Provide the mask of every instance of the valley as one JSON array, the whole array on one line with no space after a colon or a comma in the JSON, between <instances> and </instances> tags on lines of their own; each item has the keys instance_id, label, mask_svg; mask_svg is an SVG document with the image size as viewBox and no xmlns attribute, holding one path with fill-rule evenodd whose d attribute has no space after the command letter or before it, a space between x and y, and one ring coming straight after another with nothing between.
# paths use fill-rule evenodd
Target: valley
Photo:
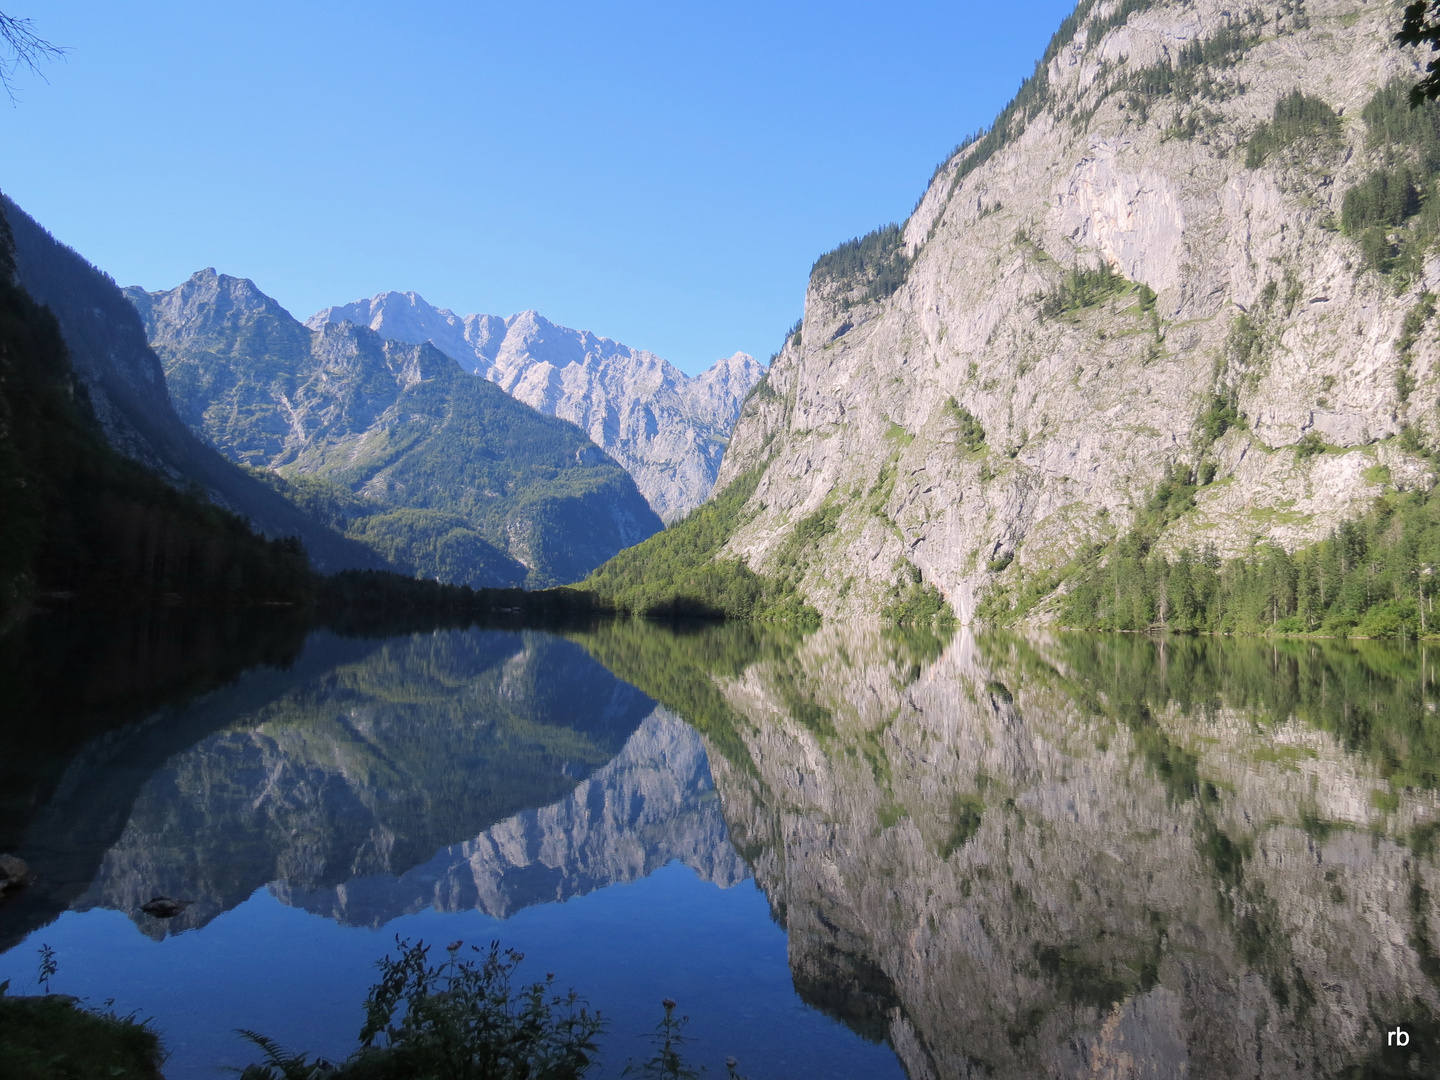
<instances>
[{"instance_id":1,"label":"valley","mask_svg":"<svg viewBox=\"0 0 1440 1080\"><path fill-rule=\"evenodd\" d=\"M757 318L732 301L793 250L815 204L841 217L842 201L780 147L804 144L852 198L947 108L998 33L989 10L918 6L889 89L894 13L816 11L798 36L784 12L643 15L656 48L611 56L590 46L610 25L586 23L582 63L562 63L574 14L497 11L529 32L471 34L459 64L406 12L388 13L380 64L351 68L321 110L299 76L333 69L373 29L361 15L286 40L296 106L206 107L274 154L239 201L170 193L136 280L178 286L124 286L7 197L0 198L0 1065L24 1080L200 1080L226 1068L249 1080L461 1078L824 1080L1369 1080L1440 1075L1440 692L1430 654L1440 626L1440 74L1425 82L1440 0L1407 8L1355 0L1078 0L1006 106L942 157L907 215L818 254L788 300L804 310L764 364L748 352ZM149 126L155 162L210 135L172 92L174 123ZM79 239L145 207L133 195L62 222ZM447 154L401 152L435 108L453 121ZM775 188L780 209L737 229L723 208ZM683 113L700 89L724 96L732 132ZM450 90L389 113L394 77ZM0 13L0 45L25 46L28 21ZM236 214L264 236L221 242ZM176 254L171 212L196 248ZM735 132L768 131L766 155ZM231 179L195 157L217 191Z\"/></svg>"}]
</instances>

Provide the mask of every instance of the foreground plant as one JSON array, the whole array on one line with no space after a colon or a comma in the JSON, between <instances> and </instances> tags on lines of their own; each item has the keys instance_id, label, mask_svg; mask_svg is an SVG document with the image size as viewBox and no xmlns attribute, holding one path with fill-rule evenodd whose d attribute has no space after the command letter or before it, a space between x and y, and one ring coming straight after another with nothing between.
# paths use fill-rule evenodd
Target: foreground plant
<instances>
[{"instance_id":1,"label":"foreground plant","mask_svg":"<svg viewBox=\"0 0 1440 1080\"><path fill-rule=\"evenodd\" d=\"M159 1080L165 1055L156 1032L144 1021L137 1020L135 1015L118 1016L110 1000L96 1007L69 995L50 992L50 982L59 970L55 952L47 945L41 945L37 979L43 993L35 996L10 996L10 980L0 981L0 1075L7 1080L74 1080L78 1078L103 1077L112 1080Z\"/></svg>"},{"instance_id":2,"label":"foreground plant","mask_svg":"<svg viewBox=\"0 0 1440 1080\"><path fill-rule=\"evenodd\" d=\"M380 1080L403 1077L409 1080L579 1080L595 1066L603 1022L573 990L562 996L553 990L553 977L513 990L513 974L524 956L493 942L486 953L472 946L479 959L461 955L463 942L452 942L439 964L429 962L430 946L396 938L400 956L381 960L382 977L368 993L359 1049L341 1065L287 1053L271 1041L252 1032L242 1032L265 1051L266 1062L247 1067L241 1080Z\"/></svg>"}]
</instances>

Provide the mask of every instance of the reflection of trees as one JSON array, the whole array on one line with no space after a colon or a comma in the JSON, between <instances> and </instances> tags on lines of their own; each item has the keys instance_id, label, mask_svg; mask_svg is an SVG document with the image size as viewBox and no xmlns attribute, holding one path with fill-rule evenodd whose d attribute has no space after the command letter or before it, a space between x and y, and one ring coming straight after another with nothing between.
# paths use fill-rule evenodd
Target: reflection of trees
<instances>
[{"instance_id":1,"label":"reflection of trees","mask_svg":"<svg viewBox=\"0 0 1440 1080\"><path fill-rule=\"evenodd\" d=\"M888 1037L914 1076L1230 1076L1334 1076L1407 1065L1377 1059L1385 1027L1408 1021L1426 1054L1440 1007L1440 927L1431 899L1440 884L1427 825L1437 816L1426 659L1413 650L1085 636L956 640L941 658L914 663L878 634L827 627L790 652L709 680L731 710L747 754L711 757L733 842L748 858L790 940L792 971L801 994L866 1035Z\"/></svg>"},{"instance_id":2,"label":"reflection of trees","mask_svg":"<svg viewBox=\"0 0 1440 1080\"><path fill-rule=\"evenodd\" d=\"M1172 706L1188 717L1208 715L1218 704L1242 712L1256 724L1274 728L1294 719L1333 735L1343 748L1364 758L1395 788L1440 786L1440 723L1436 723L1436 666L1440 653L1424 644L1331 640L1281 640L1263 643L1247 640L1182 637L1157 639L1138 635L1062 634L1044 650L1054 663L1027 654L1022 642L1007 643L1010 660L1057 679L1063 671L1080 707L1096 715L1110 715L1128 724L1144 710L1163 711ZM994 651L1004 639L994 638L989 647Z\"/></svg>"}]
</instances>

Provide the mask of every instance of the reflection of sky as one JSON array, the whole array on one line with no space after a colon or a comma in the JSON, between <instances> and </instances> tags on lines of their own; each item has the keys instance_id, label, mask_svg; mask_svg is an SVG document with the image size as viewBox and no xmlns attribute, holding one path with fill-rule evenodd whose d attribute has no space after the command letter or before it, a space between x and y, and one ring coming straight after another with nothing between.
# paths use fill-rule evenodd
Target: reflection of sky
<instances>
[{"instance_id":1,"label":"reflection of sky","mask_svg":"<svg viewBox=\"0 0 1440 1080\"><path fill-rule=\"evenodd\" d=\"M472 910L451 914L424 911L395 919L377 930L347 927L281 904L264 889L200 929L155 942L141 935L125 914L112 911L68 912L0 958L0 980L12 978L11 993L31 992L41 942L54 947L60 968L51 989L99 1002L113 996L118 1011L153 1018L172 1055L164 1070L168 1080L213 1080L221 1066L242 1066L258 1057L233 1031L250 1027L289 1047L341 1058L355 1045L365 991L377 976L373 962L393 947L395 934L443 945L458 938L485 947L492 938L527 955L520 974L528 982L552 970L561 989L573 986L608 1016L603 1077L615 1077L629 1057L644 1058L650 1048L643 1036L661 1016L660 999L671 996L691 1018L689 1060L723 1076L725 1055L733 1055L750 1080L787 1077L902 1078L904 1073L888 1048L866 1043L842 1025L803 1005L791 986L784 931L771 920L766 899L751 880L726 890L700 880L690 868L674 863L637 882L612 886L562 903L536 905L501 922Z\"/></svg>"}]
</instances>

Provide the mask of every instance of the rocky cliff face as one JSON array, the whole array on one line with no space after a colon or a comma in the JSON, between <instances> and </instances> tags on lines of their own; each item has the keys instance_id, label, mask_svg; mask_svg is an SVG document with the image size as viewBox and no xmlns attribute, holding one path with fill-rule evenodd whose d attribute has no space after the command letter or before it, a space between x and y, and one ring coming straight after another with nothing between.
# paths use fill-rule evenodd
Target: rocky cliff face
<instances>
[{"instance_id":1,"label":"rocky cliff face","mask_svg":"<svg viewBox=\"0 0 1440 1080\"><path fill-rule=\"evenodd\" d=\"M786 346L738 421L718 483L762 469L748 521L728 547L761 571L805 536L803 593L828 616L871 611L896 583L919 579L939 589L966 621L989 590L1062 567L1081 547L1125 531L1168 470L1193 471L1202 482L1196 508L1169 526L1160 548L1212 546L1223 557L1265 541L1291 548L1320 537L1387 488L1429 486L1434 473L1412 448L1436 441L1440 351L1425 292L1440 283L1440 260L1403 210L1370 212L1346 195L1404 166L1424 174L1426 154L1381 93L1396 78L1414 80L1416 57L1393 44L1397 9L1350 0L1258 7L1220 3L1083 3L1060 31L1034 77L990 132L942 165L904 228L842 249L816 263L800 332Z\"/></svg>"},{"instance_id":2,"label":"rocky cliff face","mask_svg":"<svg viewBox=\"0 0 1440 1080\"><path fill-rule=\"evenodd\" d=\"M1385 1056L1385 1031L1399 1024L1432 1033L1440 1003L1436 894L1440 876L1430 844L1440 804L1433 787L1413 787L1357 740L1296 719L1289 708L1264 709L1254 688L1324 675L1340 697L1355 655L1274 657L1268 647L1201 644L1192 655L1149 642L957 638L936 661L913 663L883 637L830 626L807 642L795 663L760 663L726 684L727 698L748 723L741 729L754 769L710 755L733 845L743 852L787 934L796 986L808 1001L896 1048L911 1078L1197 1078L1422 1075ZM1348 703L1357 718L1371 707L1362 688ZM1418 680L1406 705L1423 712Z\"/></svg>"},{"instance_id":3,"label":"rocky cliff face","mask_svg":"<svg viewBox=\"0 0 1440 1080\"><path fill-rule=\"evenodd\" d=\"M761 364L739 351L692 378L659 357L592 334L555 325L531 310L504 319L488 315L460 315L433 307L413 292L391 292L318 312L307 323L313 330L340 321L368 327L392 340L432 344L466 368L539 411L572 422L629 471L651 506L668 523L702 503L712 489L734 421L747 394L764 373Z\"/></svg>"},{"instance_id":4,"label":"rocky cliff face","mask_svg":"<svg viewBox=\"0 0 1440 1080\"><path fill-rule=\"evenodd\" d=\"M179 410L187 422L233 459L295 479L319 478L341 490L332 512L348 533L381 551L402 567L431 577L477 585L545 585L577 580L611 556L657 531L661 524L622 468L572 426L538 414L483 380L467 375L432 345L393 341L354 323L327 323L310 331L250 282L206 269L175 289L156 293L127 289L162 362Z\"/></svg>"}]
</instances>

